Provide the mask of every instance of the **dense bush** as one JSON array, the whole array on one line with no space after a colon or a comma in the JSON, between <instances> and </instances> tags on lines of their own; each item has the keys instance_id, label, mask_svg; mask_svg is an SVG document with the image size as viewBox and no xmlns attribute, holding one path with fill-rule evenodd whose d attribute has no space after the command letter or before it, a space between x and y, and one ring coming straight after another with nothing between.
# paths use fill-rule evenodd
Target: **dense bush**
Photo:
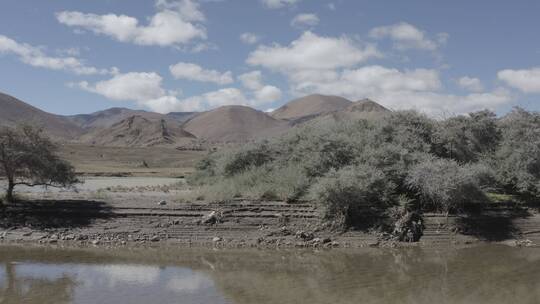
<instances>
[{"instance_id":1,"label":"dense bush","mask_svg":"<svg viewBox=\"0 0 540 304\"><path fill-rule=\"evenodd\" d=\"M471 113L467 116L461 116L453 117L439 123L439 127L435 133L435 153L440 157L453 159L459 162L475 162L479 160L487 154L493 153L498 147L501 139L501 131L497 124L497 119L495 113L488 111L482 111L480 112Z\"/></svg>"},{"instance_id":2,"label":"dense bush","mask_svg":"<svg viewBox=\"0 0 540 304\"><path fill-rule=\"evenodd\" d=\"M410 205L450 212L461 210L467 205L476 205L486 200L486 189L538 196L540 192L540 115L516 108L511 114L498 119L493 112L483 111L441 120L435 120L413 111L401 111L348 120L316 119L293 129L281 137L232 149L222 149L211 154L197 166L197 172L189 178L190 184L198 188L201 196L213 200L224 200L236 197L293 201L306 199L316 201L325 206L327 217L347 225L357 225L363 211L371 212L367 205L380 207L380 213L400 197L412 201Z\"/></svg>"},{"instance_id":3,"label":"dense bush","mask_svg":"<svg viewBox=\"0 0 540 304\"><path fill-rule=\"evenodd\" d=\"M424 207L447 213L454 211L460 211L469 204L481 204L486 202L487 200L483 187L489 184L491 174L490 169L480 165L460 165L456 161L447 159L440 159L433 157L422 162L411 168L406 179L406 183L410 189L416 193Z\"/></svg>"},{"instance_id":4,"label":"dense bush","mask_svg":"<svg viewBox=\"0 0 540 304\"><path fill-rule=\"evenodd\" d=\"M395 186L389 181L381 170L370 166L360 165L362 166L351 166L343 168L337 171L333 170L323 177L319 178L312 188L310 194L310 198L325 207L325 214L326 218L334 222L335 226L345 227L362 225L362 222L367 220L371 221L374 215L380 215L385 210L394 204L394 196Z\"/></svg>"},{"instance_id":5,"label":"dense bush","mask_svg":"<svg viewBox=\"0 0 540 304\"><path fill-rule=\"evenodd\" d=\"M540 195L540 114L528 112L522 109L517 108L501 120L502 139L500 147L495 154L493 162L493 167L497 169L497 175L498 179L507 190L530 196L536 196Z\"/></svg>"}]
</instances>

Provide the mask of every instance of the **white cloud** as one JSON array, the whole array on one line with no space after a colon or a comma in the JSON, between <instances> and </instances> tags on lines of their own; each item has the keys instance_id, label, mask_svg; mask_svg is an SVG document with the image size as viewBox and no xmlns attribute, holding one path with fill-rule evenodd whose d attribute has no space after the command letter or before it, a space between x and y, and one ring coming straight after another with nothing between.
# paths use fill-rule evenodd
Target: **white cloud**
<instances>
[{"instance_id":1,"label":"white cloud","mask_svg":"<svg viewBox=\"0 0 540 304\"><path fill-rule=\"evenodd\" d=\"M328 3L327 8L333 11L337 10L336 9L336 5L333 3Z\"/></svg>"},{"instance_id":2,"label":"white cloud","mask_svg":"<svg viewBox=\"0 0 540 304\"><path fill-rule=\"evenodd\" d=\"M292 74L291 81L293 90L299 94L307 94L311 92L316 92L360 98L378 95L384 92L409 91L425 91L438 90L441 86L438 72L434 70L419 69L403 72L398 70L374 65L376 66L367 66L356 69L348 69L341 72L331 72L321 77L314 77L310 74Z\"/></svg>"},{"instance_id":3,"label":"white cloud","mask_svg":"<svg viewBox=\"0 0 540 304\"><path fill-rule=\"evenodd\" d=\"M240 39L243 43L248 44L253 44L257 43L260 39L260 38L257 34L247 32L240 35Z\"/></svg>"},{"instance_id":4,"label":"white cloud","mask_svg":"<svg viewBox=\"0 0 540 304\"><path fill-rule=\"evenodd\" d=\"M198 5L190 0L176 1L158 1L156 5L160 11L150 18L148 25L142 26L136 18L124 15L108 14L103 15L91 14L87 14L75 11L68 11L58 12L56 15L57 20L62 24L79 29L91 31L97 34L105 35L121 42L128 42L143 45L176 46L188 43L196 38L206 39L206 29L199 22L204 20L204 14L198 9Z\"/></svg>"},{"instance_id":5,"label":"white cloud","mask_svg":"<svg viewBox=\"0 0 540 304\"><path fill-rule=\"evenodd\" d=\"M167 113L175 111L202 111L221 106L228 105L241 105L258 106L275 100L281 98L281 91L277 88L265 85L249 93L254 96L249 100L240 89L234 88L225 88L182 99L178 98L179 93L174 91L165 90L162 86L163 79L159 74L152 72L131 72L117 75L108 80L101 81L91 84L85 81L69 85L97 94L101 95L111 100L124 101L135 101L140 105L148 108L153 111L161 113Z\"/></svg>"},{"instance_id":6,"label":"white cloud","mask_svg":"<svg viewBox=\"0 0 540 304\"><path fill-rule=\"evenodd\" d=\"M257 90L262 88L263 87L262 80L262 75L261 71L253 71L251 72L242 74L238 77L245 88L252 90Z\"/></svg>"},{"instance_id":7,"label":"white cloud","mask_svg":"<svg viewBox=\"0 0 540 304\"><path fill-rule=\"evenodd\" d=\"M63 70L75 73L81 75L108 74L112 74L116 72L116 68L109 69L99 69L91 66L87 66L82 60L73 56L61 56L55 57L46 55L42 48L37 47L24 43L20 43L6 36L0 35L0 54L12 54L18 57L20 61L31 66L44 68L54 70Z\"/></svg>"},{"instance_id":8,"label":"white cloud","mask_svg":"<svg viewBox=\"0 0 540 304\"><path fill-rule=\"evenodd\" d=\"M88 82L80 82L78 85L84 90L102 95L111 100L126 101L135 101L143 103L146 101L159 98L163 96L167 93L161 86L162 81L162 77L156 73L143 73L132 72L124 74L119 74L108 80L98 82L91 86Z\"/></svg>"},{"instance_id":9,"label":"white cloud","mask_svg":"<svg viewBox=\"0 0 540 304\"><path fill-rule=\"evenodd\" d=\"M282 93L280 89L274 86L267 85L256 91L254 93L256 104L254 105L259 105L268 103L273 102L278 100L282 98Z\"/></svg>"},{"instance_id":10,"label":"white cloud","mask_svg":"<svg viewBox=\"0 0 540 304\"><path fill-rule=\"evenodd\" d=\"M515 70L509 69L503 70L498 72L497 77L511 87L518 89L525 93L540 93L540 67L534 67L536 68Z\"/></svg>"},{"instance_id":11,"label":"white cloud","mask_svg":"<svg viewBox=\"0 0 540 304\"><path fill-rule=\"evenodd\" d=\"M395 109L415 109L433 116L441 118L451 115L462 114L485 109L495 110L499 107L508 104L513 101L513 97L508 90L499 88L491 92L477 93L473 93L466 95L457 95L434 92L417 92L411 91L397 92L382 92L380 95L372 97L379 101L385 105Z\"/></svg>"},{"instance_id":12,"label":"white cloud","mask_svg":"<svg viewBox=\"0 0 540 304\"><path fill-rule=\"evenodd\" d=\"M302 0L261 0L262 3L268 8L273 9L277 9L282 8L287 6L291 6L295 4L300 2Z\"/></svg>"},{"instance_id":13,"label":"white cloud","mask_svg":"<svg viewBox=\"0 0 540 304\"><path fill-rule=\"evenodd\" d=\"M187 98L178 102L176 106L175 110L186 111L201 111L222 106L231 105L250 105L250 103L241 90L234 88L225 88L219 90L206 93L200 95Z\"/></svg>"},{"instance_id":14,"label":"white cloud","mask_svg":"<svg viewBox=\"0 0 540 304\"><path fill-rule=\"evenodd\" d=\"M472 92L482 92L484 89L482 83L480 79L467 76L463 76L465 77L462 77L457 80L457 84L464 89L468 90Z\"/></svg>"},{"instance_id":15,"label":"white cloud","mask_svg":"<svg viewBox=\"0 0 540 304\"><path fill-rule=\"evenodd\" d=\"M493 109L512 101L512 97L507 90L499 89L492 92L468 94L463 96L441 93L442 85L437 70L420 69L401 71L396 69L379 66L366 66L356 69L348 69L341 71L328 71L323 75L314 75L310 73L289 75L289 80L293 94L299 96L314 93L343 96L352 100L356 100L368 97L390 108L397 109L416 109L431 115L454 114L459 114L486 108Z\"/></svg>"},{"instance_id":16,"label":"white cloud","mask_svg":"<svg viewBox=\"0 0 540 304\"><path fill-rule=\"evenodd\" d=\"M251 104L255 106L259 106L262 105L279 100L282 96L282 91L278 88L274 86L268 85L263 84L262 77L262 73L259 71L254 71L247 73L243 74L238 77L244 87L248 89L253 97Z\"/></svg>"},{"instance_id":17,"label":"white cloud","mask_svg":"<svg viewBox=\"0 0 540 304\"><path fill-rule=\"evenodd\" d=\"M304 14L299 14L294 17L291 22L291 26L298 28L308 27L312 27L317 25L320 21L318 16L316 14L302 13Z\"/></svg>"},{"instance_id":18,"label":"white cloud","mask_svg":"<svg viewBox=\"0 0 540 304\"><path fill-rule=\"evenodd\" d=\"M233 82L232 73L229 71L222 73L218 71L205 69L198 65L191 63L180 62L176 64L169 67L171 74L177 79L185 79L198 81L205 82L210 82L222 85L229 84Z\"/></svg>"},{"instance_id":19,"label":"white cloud","mask_svg":"<svg viewBox=\"0 0 540 304\"><path fill-rule=\"evenodd\" d=\"M162 78L159 74L152 72L147 73L143 72L129 72L131 73L119 74L108 80L98 82L94 84L90 84L85 81L74 84L69 84L73 87L78 87L89 92L101 95L111 100L124 101L135 101L140 105L148 108L156 112L165 113L182 110L181 103L177 96L178 92L165 90L162 86Z\"/></svg>"},{"instance_id":20,"label":"white cloud","mask_svg":"<svg viewBox=\"0 0 540 304\"><path fill-rule=\"evenodd\" d=\"M183 20L191 22L192 21L196 21L201 22L206 20L205 16L202 12L199 7L199 3L195 1L189 0L180 0L182 1L174 0L156 0L156 7L160 10L173 10L178 12L183 19Z\"/></svg>"},{"instance_id":21,"label":"white cloud","mask_svg":"<svg viewBox=\"0 0 540 304\"><path fill-rule=\"evenodd\" d=\"M386 26L376 27L370 31L370 37L377 39L390 38L394 43L394 48L401 50L411 49L432 50L436 50L438 47L446 42L449 36L447 33L439 33L437 36L437 41L432 40L427 37L426 36L425 32L408 23L402 22L397 24Z\"/></svg>"},{"instance_id":22,"label":"white cloud","mask_svg":"<svg viewBox=\"0 0 540 304\"><path fill-rule=\"evenodd\" d=\"M300 38L294 41L288 46L275 45L269 46L261 46L249 55L247 62L251 65L256 65L279 71L302 70L310 69L314 70L319 69L331 69L355 65L370 58L380 56L380 54L374 46L369 45L362 47L347 37L343 36L339 38L318 36L314 33L307 31Z\"/></svg>"}]
</instances>

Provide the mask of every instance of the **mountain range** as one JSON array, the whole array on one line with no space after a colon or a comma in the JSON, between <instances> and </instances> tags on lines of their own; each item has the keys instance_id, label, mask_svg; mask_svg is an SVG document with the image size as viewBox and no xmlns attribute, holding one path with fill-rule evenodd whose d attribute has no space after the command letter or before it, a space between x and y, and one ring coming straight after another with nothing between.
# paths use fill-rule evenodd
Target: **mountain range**
<instances>
[{"instance_id":1,"label":"mountain range","mask_svg":"<svg viewBox=\"0 0 540 304\"><path fill-rule=\"evenodd\" d=\"M39 126L52 138L59 141L105 146L143 147L154 146L172 146L187 149L197 149L203 144L234 142L242 142L279 135L295 126L314 119L343 119L390 111L377 103L368 99L353 102L342 97L314 94L293 100L272 112L267 113L245 106L225 106L204 112L176 112L165 114L122 108L112 108L94 113L65 116L48 113L6 94L0 93L0 126L14 126L23 122Z\"/></svg>"}]
</instances>

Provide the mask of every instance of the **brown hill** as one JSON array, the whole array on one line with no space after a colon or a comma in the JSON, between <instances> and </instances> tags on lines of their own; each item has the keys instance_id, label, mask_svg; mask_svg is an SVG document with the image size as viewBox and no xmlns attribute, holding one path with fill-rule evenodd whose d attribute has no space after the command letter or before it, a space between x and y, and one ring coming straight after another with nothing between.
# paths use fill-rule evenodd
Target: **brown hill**
<instances>
[{"instance_id":1,"label":"brown hill","mask_svg":"<svg viewBox=\"0 0 540 304\"><path fill-rule=\"evenodd\" d=\"M65 117L70 120L85 129L104 128L109 127L129 117L137 115L150 119L161 119L163 115L155 113L139 110L135 110L124 108L112 108L96 112L89 114L81 114L69 116Z\"/></svg>"},{"instance_id":2,"label":"brown hill","mask_svg":"<svg viewBox=\"0 0 540 304\"><path fill-rule=\"evenodd\" d=\"M291 101L283 106L272 112L271 116L277 119L291 120L295 120L307 117L312 117L323 114L337 111L345 109L353 103L343 97L322 95L318 94L314 94Z\"/></svg>"},{"instance_id":3,"label":"brown hill","mask_svg":"<svg viewBox=\"0 0 540 304\"><path fill-rule=\"evenodd\" d=\"M225 106L213 110L201 113L186 122L183 126L185 130L193 134L198 138L211 142L239 142L279 135L291 127L287 122L275 119L263 112L244 106Z\"/></svg>"},{"instance_id":4,"label":"brown hill","mask_svg":"<svg viewBox=\"0 0 540 304\"><path fill-rule=\"evenodd\" d=\"M378 103L367 98L355 102L345 109L345 111L350 112L389 112L391 111Z\"/></svg>"},{"instance_id":5,"label":"brown hill","mask_svg":"<svg viewBox=\"0 0 540 304\"><path fill-rule=\"evenodd\" d=\"M122 146L143 147L173 145L179 147L193 146L197 140L194 135L184 130L177 124L168 122L164 119L152 120L139 115L134 115L114 124L109 127L96 129L82 136L80 142L96 145L109 146Z\"/></svg>"},{"instance_id":6,"label":"brown hill","mask_svg":"<svg viewBox=\"0 0 540 304\"><path fill-rule=\"evenodd\" d=\"M62 116L48 113L34 107L24 102L6 94L0 93L0 126L14 126L21 123L25 123L34 125L43 128L45 133L54 139L61 140L68 140L76 138L84 132L79 126Z\"/></svg>"},{"instance_id":7,"label":"brown hill","mask_svg":"<svg viewBox=\"0 0 540 304\"><path fill-rule=\"evenodd\" d=\"M107 128L123 120L136 115L152 120L157 120L164 119L169 122L174 123L174 122L181 123L196 115L192 112L177 112L166 114L166 115L157 113L140 110L135 110L124 108L111 108L109 109L89 114L82 114L65 117L84 129Z\"/></svg>"},{"instance_id":8,"label":"brown hill","mask_svg":"<svg viewBox=\"0 0 540 304\"><path fill-rule=\"evenodd\" d=\"M330 120L336 121L364 119L377 119L386 114L391 112L390 110L379 104L369 99L364 99L353 103L345 109L329 113L315 117L313 118L319 121Z\"/></svg>"}]
</instances>

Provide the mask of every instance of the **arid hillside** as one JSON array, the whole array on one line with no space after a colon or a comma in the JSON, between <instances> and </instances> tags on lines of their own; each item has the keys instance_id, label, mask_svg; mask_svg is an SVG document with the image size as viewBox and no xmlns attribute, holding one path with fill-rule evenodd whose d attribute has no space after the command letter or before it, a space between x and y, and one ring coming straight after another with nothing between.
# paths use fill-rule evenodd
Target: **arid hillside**
<instances>
[{"instance_id":1,"label":"arid hillside","mask_svg":"<svg viewBox=\"0 0 540 304\"><path fill-rule=\"evenodd\" d=\"M84 135L80 138L80 142L102 146L143 147L167 145L180 146L194 146L196 139L194 135L182 129L179 123L174 122L163 119L150 119L138 115L134 115L115 123L111 126L107 128L96 129Z\"/></svg>"},{"instance_id":2,"label":"arid hillside","mask_svg":"<svg viewBox=\"0 0 540 304\"><path fill-rule=\"evenodd\" d=\"M22 101L6 94L0 93L0 126L13 126L24 123L35 125L44 129L47 134L53 138L59 140L70 140L75 139L84 133L84 130L76 124L62 116L45 112Z\"/></svg>"},{"instance_id":3,"label":"arid hillside","mask_svg":"<svg viewBox=\"0 0 540 304\"><path fill-rule=\"evenodd\" d=\"M193 134L198 138L211 142L238 142L274 136L281 134L291 127L286 121L276 119L263 112L244 106L225 106L210 111L199 114L184 124L184 129Z\"/></svg>"},{"instance_id":4,"label":"arid hillside","mask_svg":"<svg viewBox=\"0 0 540 304\"><path fill-rule=\"evenodd\" d=\"M292 120L300 119L305 117L316 116L321 114L333 112L345 109L353 103L351 101L341 97L335 96L330 96L315 94L293 100L272 112L271 116L277 119Z\"/></svg>"}]
</instances>

